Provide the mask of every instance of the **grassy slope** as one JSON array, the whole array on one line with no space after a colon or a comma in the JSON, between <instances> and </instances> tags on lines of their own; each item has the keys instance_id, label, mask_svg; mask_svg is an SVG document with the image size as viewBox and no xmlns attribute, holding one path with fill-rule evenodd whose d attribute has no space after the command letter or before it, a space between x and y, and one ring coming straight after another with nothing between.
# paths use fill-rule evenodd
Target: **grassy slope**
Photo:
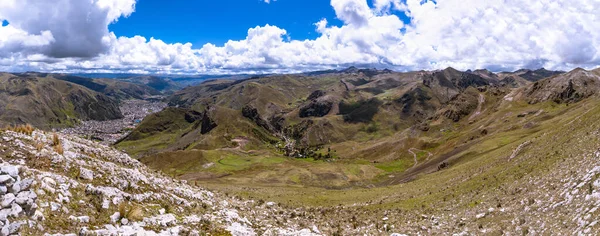
<instances>
[{"instance_id":1,"label":"grassy slope","mask_svg":"<svg viewBox=\"0 0 600 236\"><path fill-rule=\"evenodd\" d=\"M0 96L2 96L0 115L0 124L17 124L28 123L43 129L48 129L56 127L68 127L73 125L80 119L104 119L117 118L121 115L116 102L104 96L82 86L48 77L18 77L11 74L0 74Z\"/></svg>"}]
</instances>

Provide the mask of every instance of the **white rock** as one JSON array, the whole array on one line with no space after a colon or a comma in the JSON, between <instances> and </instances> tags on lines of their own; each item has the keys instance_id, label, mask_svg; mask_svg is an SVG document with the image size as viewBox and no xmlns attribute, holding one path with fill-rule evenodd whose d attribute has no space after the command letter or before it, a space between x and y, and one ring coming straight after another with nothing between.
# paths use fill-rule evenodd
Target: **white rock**
<instances>
[{"instance_id":1,"label":"white rock","mask_svg":"<svg viewBox=\"0 0 600 236\"><path fill-rule=\"evenodd\" d=\"M9 208L5 209L0 210L0 221L5 221L10 213L11 211L11 209Z\"/></svg>"},{"instance_id":2,"label":"white rock","mask_svg":"<svg viewBox=\"0 0 600 236\"><path fill-rule=\"evenodd\" d=\"M122 225L127 225L129 222L130 221L126 218L122 218L120 222L121 222Z\"/></svg>"},{"instance_id":3,"label":"white rock","mask_svg":"<svg viewBox=\"0 0 600 236\"><path fill-rule=\"evenodd\" d=\"M11 206L11 205L14 201L16 197L15 196L13 193L9 193L5 195L4 195L2 199L2 203L1 204L2 208L7 208Z\"/></svg>"},{"instance_id":4,"label":"white rock","mask_svg":"<svg viewBox=\"0 0 600 236\"><path fill-rule=\"evenodd\" d=\"M9 183L14 181L14 179L9 175L0 175L0 184L4 184Z\"/></svg>"},{"instance_id":5,"label":"white rock","mask_svg":"<svg viewBox=\"0 0 600 236\"><path fill-rule=\"evenodd\" d=\"M482 218L486 216L486 213L479 213L481 214L477 214L476 217L478 219Z\"/></svg>"},{"instance_id":6,"label":"white rock","mask_svg":"<svg viewBox=\"0 0 600 236\"><path fill-rule=\"evenodd\" d=\"M10 233L9 229L9 225L5 225L0 231L0 236L8 236Z\"/></svg>"},{"instance_id":7,"label":"white rock","mask_svg":"<svg viewBox=\"0 0 600 236\"><path fill-rule=\"evenodd\" d=\"M13 166L9 165L7 166L3 166L0 168L0 172L3 174L6 174L12 176L14 178L16 178L19 174L19 170L17 166Z\"/></svg>"},{"instance_id":8,"label":"white rock","mask_svg":"<svg viewBox=\"0 0 600 236\"><path fill-rule=\"evenodd\" d=\"M13 204L11 208L11 213L9 215L13 217L18 217L23 211L22 207L17 204Z\"/></svg>"},{"instance_id":9,"label":"white rock","mask_svg":"<svg viewBox=\"0 0 600 236\"><path fill-rule=\"evenodd\" d=\"M245 236L256 235L256 234L252 228L245 225L243 225L238 222L234 222L234 223L227 227L225 228L233 235L243 235Z\"/></svg>"},{"instance_id":10,"label":"white rock","mask_svg":"<svg viewBox=\"0 0 600 236\"><path fill-rule=\"evenodd\" d=\"M60 209L60 204L53 202L50 203L51 211L58 211L56 210Z\"/></svg>"},{"instance_id":11,"label":"white rock","mask_svg":"<svg viewBox=\"0 0 600 236\"><path fill-rule=\"evenodd\" d=\"M121 217L120 214L120 212L116 212L110 216L111 222L111 223L115 223L118 222Z\"/></svg>"},{"instance_id":12,"label":"white rock","mask_svg":"<svg viewBox=\"0 0 600 236\"><path fill-rule=\"evenodd\" d=\"M8 191L7 187L3 185L0 185L0 195L3 195L7 193Z\"/></svg>"},{"instance_id":13,"label":"white rock","mask_svg":"<svg viewBox=\"0 0 600 236\"><path fill-rule=\"evenodd\" d=\"M31 216L32 220L36 220L41 221L39 220L44 220L45 218L42 212L38 210L36 210L32 216L32 218Z\"/></svg>"},{"instance_id":14,"label":"white rock","mask_svg":"<svg viewBox=\"0 0 600 236\"><path fill-rule=\"evenodd\" d=\"M166 210L163 208L162 207L159 211L160 216L161 215L165 214Z\"/></svg>"},{"instance_id":15,"label":"white rock","mask_svg":"<svg viewBox=\"0 0 600 236\"><path fill-rule=\"evenodd\" d=\"M107 199L103 199L102 206L103 209L108 209L110 205L110 201Z\"/></svg>"},{"instance_id":16,"label":"white rock","mask_svg":"<svg viewBox=\"0 0 600 236\"><path fill-rule=\"evenodd\" d=\"M94 175L93 171L86 169L82 167L80 167L79 179L80 178L86 180L92 181L94 177Z\"/></svg>"},{"instance_id":17,"label":"white rock","mask_svg":"<svg viewBox=\"0 0 600 236\"><path fill-rule=\"evenodd\" d=\"M88 216L81 216L77 218L79 222L85 223L89 223L90 219L90 217Z\"/></svg>"},{"instance_id":18,"label":"white rock","mask_svg":"<svg viewBox=\"0 0 600 236\"><path fill-rule=\"evenodd\" d=\"M9 192L16 194L20 192L21 190L21 183L20 181L16 181L9 190Z\"/></svg>"},{"instance_id":19,"label":"white rock","mask_svg":"<svg viewBox=\"0 0 600 236\"><path fill-rule=\"evenodd\" d=\"M33 184L34 180L32 179L26 179L22 180L20 185L21 191L26 191L30 189L30 188Z\"/></svg>"}]
</instances>

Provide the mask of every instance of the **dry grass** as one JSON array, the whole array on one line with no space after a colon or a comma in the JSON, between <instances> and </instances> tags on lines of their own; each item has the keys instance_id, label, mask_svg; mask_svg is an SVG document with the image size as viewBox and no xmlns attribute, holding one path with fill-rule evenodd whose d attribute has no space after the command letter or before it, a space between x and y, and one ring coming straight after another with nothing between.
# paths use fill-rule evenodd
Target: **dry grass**
<instances>
[{"instance_id":1,"label":"dry grass","mask_svg":"<svg viewBox=\"0 0 600 236\"><path fill-rule=\"evenodd\" d=\"M8 130L19 133L25 134L31 136L33 132L35 129L34 127L28 124L24 125L10 126L8 126L3 129L4 130Z\"/></svg>"},{"instance_id":2,"label":"dry grass","mask_svg":"<svg viewBox=\"0 0 600 236\"><path fill-rule=\"evenodd\" d=\"M62 145L61 141L59 137L55 132L52 137L52 144L54 151L62 155L64 154L64 149Z\"/></svg>"},{"instance_id":3,"label":"dry grass","mask_svg":"<svg viewBox=\"0 0 600 236\"><path fill-rule=\"evenodd\" d=\"M44 147L45 146L43 142L39 142L39 140L36 144L36 149L38 152L42 151L42 150Z\"/></svg>"},{"instance_id":4,"label":"dry grass","mask_svg":"<svg viewBox=\"0 0 600 236\"><path fill-rule=\"evenodd\" d=\"M139 205L135 204L131 204L127 202L123 202L118 206L118 210L121 216L121 218L126 218L129 220L135 221L139 221L143 220L144 216L144 212L143 208Z\"/></svg>"}]
</instances>

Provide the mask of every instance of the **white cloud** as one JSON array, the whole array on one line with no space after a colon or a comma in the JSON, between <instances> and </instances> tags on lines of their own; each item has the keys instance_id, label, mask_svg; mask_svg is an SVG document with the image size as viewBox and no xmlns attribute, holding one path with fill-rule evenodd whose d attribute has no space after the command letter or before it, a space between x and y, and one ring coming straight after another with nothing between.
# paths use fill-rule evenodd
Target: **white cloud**
<instances>
[{"instance_id":1,"label":"white cloud","mask_svg":"<svg viewBox=\"0 0 600 236\"><path fill-rule=\"evenodd\" d=\"M0 3L0 19L7 19L11 25L0 28L0 70L95 71L115 71L165 73L218 73L299 71L341 67L355 64L394 68L400 70L435 69L451 66L461 69L488 68L494 70L509 70L524 67L544 67L554 69L568 69L578 66L591 68L600 65L600 2L596 0L544 0L535 2L516 0L448 0L429 1L415 0L374 0L370 7L365 0L331 0L331 5L343 26L333 26L325 19L315 23L315 31L321 35L313 40L291 40L286 30L272 25L259 26L249 29L245 40L229 41L223 45L206 44L199 49L193 49L190 43L167 44L158 39L140 37L119 37L108 31L108 24L134 13L135 1L103 0L59 0L48 3L44 0L5 0ZM405 14L411 18L411 24L405 25L394 13Z\"/></svg>"}]
</instances>

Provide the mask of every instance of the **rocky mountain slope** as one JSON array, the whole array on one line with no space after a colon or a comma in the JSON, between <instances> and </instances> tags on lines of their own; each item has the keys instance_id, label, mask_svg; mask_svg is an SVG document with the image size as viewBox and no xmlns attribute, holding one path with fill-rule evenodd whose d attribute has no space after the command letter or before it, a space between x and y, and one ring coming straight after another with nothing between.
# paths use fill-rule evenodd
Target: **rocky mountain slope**
<instances>
[{"instance_id":1,"label":"rocky mountain slope","mask_svg":"<svg viewBox=\"0 0 600 236\"><path fill-rule=\"evenodd\" d=\"M117 101L106 96L79 85L49 77L45 77L31 76L27 74L16 74L2 73L0 76L0 125L4 126L16 124L31 124L37 127L48 129L54 127L66 127L71 126L80 120L108 120L122 117Z\"/></svg>"},{"instance_id":2,"label":"rocky mountain slope","mask_svg":"<svg viewBox=\"0 0 600 236\"><path fill-rule=\"evenodd\" d=\"M0 157L1 161L0 190L2 205L0 212L0 234L40 235L45 233L56 234L108 235L222 235L230 233L236 235L255 235L259 234L276 235L310 235L320 232L314 225L299 226L297 222L276 223L284 209L272 203L257 202L233 198L192 186L184 181L176 180L149 169L144 165L125 154L108 147L90 141L69 136L52 134L36 130L31 133L19 133L8 130L0 132Z\"/></svg>"}]
</instances>

